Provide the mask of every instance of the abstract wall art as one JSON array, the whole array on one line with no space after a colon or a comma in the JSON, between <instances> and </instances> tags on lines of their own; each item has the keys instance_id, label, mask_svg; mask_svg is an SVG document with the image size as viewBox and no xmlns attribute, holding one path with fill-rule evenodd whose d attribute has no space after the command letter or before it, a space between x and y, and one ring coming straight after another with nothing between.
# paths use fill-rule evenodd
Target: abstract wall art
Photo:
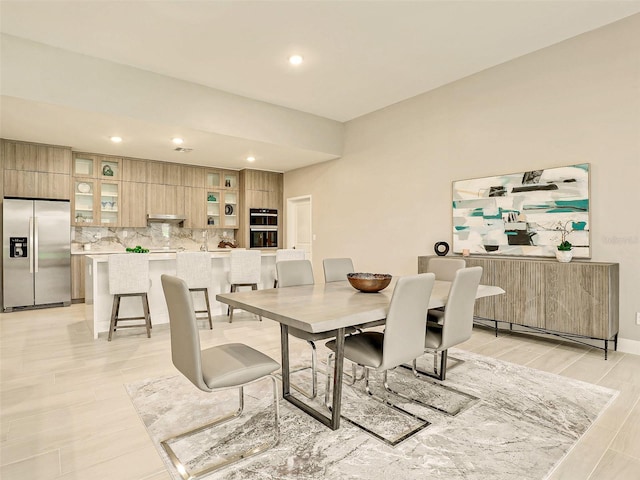
<instances>
[{"instance_id":1,"label":"abstract wall art","mask_svg":"<svg viewBox=\"0 0 640 480\"><path fill-rule=\"evenodd\" d=\"M538 170L481 178L454 181L452 187L453 209L453 252L460 253L467 248L471 254L533 256L554 256L561 239L562 229L569 230L567 238L573 246L573 258L590 258L589 181L589 163Z\"/></svg>"}]
</instances>

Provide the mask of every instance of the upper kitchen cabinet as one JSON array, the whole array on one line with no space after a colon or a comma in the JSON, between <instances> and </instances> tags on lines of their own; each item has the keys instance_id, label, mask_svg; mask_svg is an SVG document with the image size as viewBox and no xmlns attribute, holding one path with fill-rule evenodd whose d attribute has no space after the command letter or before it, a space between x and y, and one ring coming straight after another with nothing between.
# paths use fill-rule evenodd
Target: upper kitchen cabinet
<instances>
[{"instance_id":1,"label":"upper kitchen cabinet","mask_svg":"<svg viewBox=\"0 0 640 480\"><path fill-rule=\"evenodd\" d=\"M181 186L147 183L146 200L147 214L160 214L185 215L185 198L184 187Z\"/></svg>"},{"instance_id":2,"label":"upper kitchen cabinet","mask_svg":"<svg viewBox=\"0 0 640 480\"><path fill-rule=\"evenodd\" d=\"M222 186L222 182L223 176L221 170L217 170L207 169L206 174L205 180L206 182L205 187L209 189L213 189L217 190Z\"/></svg>"},{"instance_id":3,"label":"upper kitchen cabinet","mask_svg":"<svg viewBox=\"0 0 640 480\"><path fill-rule=\"evenodd\" d=\"M239 186L239 176L237 171L223 171L222 175L223 183L223 187L227 189L238 190Z\"/></svg>"},{"instance_id":4,"label":"upper kitchen cabinet","mask_svg":"<svg viewBox=\"0 0 640 480\"><path fill-rule=\"evenodd\" d=\"M83 153L73 153L73 177L79 177L94 178L108 180L120 180L121 174L121 168L122 158L116 157Z\"/></svg>"},{"instance_id":5,"label":"upper kitchen cabinet","mask_svg":"<svg viewBox=\"0 0 640 480\"><path fill-rule=\"evenodd\" d=\"M145 160L126 158L122 158L121 180L127 182L134 182L147 183L147 161Z\"/></svg>"},{"instance_id":6,"label":"upper kitchen cabinet","mask_svg":"<svg viewBox=\"0 0 640 480\"><path fill-rule=\"evenodd\" d=\"M188 187L201 188L205 188L206 184L206 174L207 170L203 167L192 166L186 165L182 165L182 176L183 186Z\"/></svg>"},{"instance_id":7,"label":"upper kitchen cabinet","mask_svg":"<svg viewBox=\"0 0 640 480\"><path fill-rule=\"evenodd\" d=\"M123 227L143 228L147 226L147 184L142 182L124 181L121 184L121 192L119 204L120 224Z\"/></svg>"},{"instance_id":8,"label":"upper kitchen cabinet","mask_svg":"<svg viewBox=\"0 0 640 480\"><path fill-rule=\"evenodd\" d=\"M5 196L69 200L71 188L70 182L71 162L72 153L70 148L20 142L2 139L1 144L1 164L4 168L3 185Z\"/></svg>"},{"instance_id":9,"label":"upper kitchen cabinet","mask_svg":"<svg viewBox=\"0 0 640 480\"><path fill-rule=\"evenodd\" d=\"M71 148L21 142L8 140L2 140L2 156L5 169L10 170L28 171L70 175L71 171Z\"/></svg>"},{"instance_id":10,"label":"upper kitchen cabinet","mask_svg":"<svg viewBox=\"0 0 640 480\"><path fill-rule=\"evenodd\" d=\"M108 226L120 226L120 182L116 181L104 181L88 178L76 177L73 184L74 186L72 198L72 224L79 226L95 226L99 225Z\"/></svg>"},{"instance_id":11,"label":"upper kitchen cabinet","mask_svg":"<svg viewBox=\"0 0 640 480\"><path fill-rule=\"evenodd\" d=\"M176 185L182 186L183 184L182 176L183 170L182 171L183 165L179 164L165 162L151 161L147 161L147 182L155 184Z\"/></svg>"}]
</instances>

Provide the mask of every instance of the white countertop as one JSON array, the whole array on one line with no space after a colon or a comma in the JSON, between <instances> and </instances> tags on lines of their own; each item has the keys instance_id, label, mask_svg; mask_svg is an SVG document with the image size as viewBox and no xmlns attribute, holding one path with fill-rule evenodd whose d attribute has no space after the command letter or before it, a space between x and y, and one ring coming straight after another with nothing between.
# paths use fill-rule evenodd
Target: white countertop
<instances>
[{"instance_id":1,"label":"white countertop","mask_svg":"<svg viewBox=\"0 0 640 480\"><path fill-rule=\"evenodd\" d=\"M123 251L112 252L96 251L83 251L86 257L95 261L96 262L107 262L109 254L118 253L127 253ZM176 256L176 252L163 252L160 251L156 252L149 252L149 261L171 260L175 260ZM216 251L209 251L211 258L228 258L231 249L221 249ZM268 251L262 251L261 253L263 257L267 257L271 256L275 257L276 253Z\"/></svg>"}]
</instances>

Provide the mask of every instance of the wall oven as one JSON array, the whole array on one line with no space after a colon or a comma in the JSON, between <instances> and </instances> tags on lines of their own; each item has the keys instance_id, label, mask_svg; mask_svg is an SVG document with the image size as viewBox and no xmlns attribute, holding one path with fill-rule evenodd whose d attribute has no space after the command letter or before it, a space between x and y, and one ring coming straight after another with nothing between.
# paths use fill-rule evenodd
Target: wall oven
<instances>
[{"instance_id":1,"label":"wall oven","mask_svg":"<svg viewBox=\"0 0 640 480\"><path fill-rule=\"evenodd\" d=\"M278 212L274 209L250 209L250 219L249 223L250 235L250 248L278 248Z\"/></svg>"}]
</instances>

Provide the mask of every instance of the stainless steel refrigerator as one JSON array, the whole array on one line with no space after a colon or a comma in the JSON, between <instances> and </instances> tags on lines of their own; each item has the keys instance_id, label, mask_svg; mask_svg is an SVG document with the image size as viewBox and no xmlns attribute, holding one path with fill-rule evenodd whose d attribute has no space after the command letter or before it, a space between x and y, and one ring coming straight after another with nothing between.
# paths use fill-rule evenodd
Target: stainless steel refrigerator
<instances>
[{"instance_id":1,"label":"stainless steel refrigerator","mask_svg":"<svg viewBox=\"0 0 640 480\"><path fill-rule=\"evenodd\" d=\"M70 215L70 205L69 201L4 198L3 203L3 311L8 312L20 308L69 305L71 301Z\"/></svg>"}]
</instances>

